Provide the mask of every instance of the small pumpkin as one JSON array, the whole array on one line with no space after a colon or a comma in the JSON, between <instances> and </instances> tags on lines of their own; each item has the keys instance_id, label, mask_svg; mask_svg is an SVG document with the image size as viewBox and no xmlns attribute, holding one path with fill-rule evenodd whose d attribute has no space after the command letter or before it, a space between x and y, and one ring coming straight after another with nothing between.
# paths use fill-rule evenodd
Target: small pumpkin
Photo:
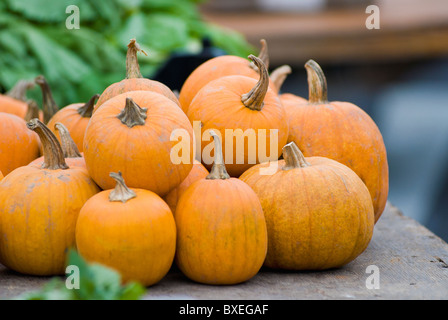
<instances>
[{"instance_id":1,"label":"small pumpkin","mask_svg":"<svg viewBox=\"0 0 448 320\"><path fill-rule=\"evenodd\" d=\"M41 88L42 96L43 121L46 125L54 115L58 112L59 108L54 99L53 96L51 89L46 79L43 75L40 75L35 78L35 83Z\"/></svg>"},{"instance_id":2,"label":"small pumpkin","mask_svg":"<svg viewBox=\"0 0 448 320\"><path fill-rule=\"evenodd\" d=\"M209 173L207 169L198 161L194 160L193 166L190 172L183 182L177 187L170 191L164 198L165 201L169 206L172 212L175 212L179 198L183 195L190 185L197 181L206 177Z\"/></svg>"},{"instance_id":3,"label":"small pumpkin","mask_svg":"<svg viewBox=\"0 0 448 320\"><path fill-rule=\"evenodd\" d=\"M89 173L102 189L112 189L115 181L109 177L109 173L121 171L127 184L131 188L140 188L149 190L163 196L176 187L186 178L193 165L193 158L191 154L188 163L174 164L171 158L171 151L178 141L171 141L171 136L176 130L185 132L189 135L187 144L192 151L192 143L193 129L187 117L173 101L162 95L151 91L131 91L117 96L109 100L93 114L86 131L84 142L84 155Z\"/></svg>"},{"instance_id":4,"label":"small pumpkin","mask_svg":"<svg viewBox=\"0 0 448 320\"><path fill-rule=\"evenodd\" d=\"M89 198L100 191L98 187L90 178L85 169L75 167L69 168L66 163L60 144L52 132L38 119L34 119L27 123L28 128L37 132L42 141L45 161L41 169L34 166L23 166L14 170L0 182L0 262L8 268L20 273L43 276L58 275L65 274L65 268L67 250L75 245L75 227L80 209Z\"/></svg>"},{"instance_id":5,"label":"small pumpkin","mask_svg":"<svg viewBox=\"0 0 448 320\"><path fill-rule=\"evenodd\" d=\"M228 172L232 177L237 177L250 167L258 163L270 160L277 160L288 137L288 119L276 92L269 85L269 74L261 59L250 54L249 58L252 59L261 73L258 81L250 77L237 75L222 77L207 84L199 91L189 108L187 114L191 122L202 121L202 134L212 129L220 132L225 147L224 155ZM201 148L203 162L208 170L211 166L210 161L204 151L208 146L202 143Z\"/></svg>"},{"instance_id":6,"label":"small pumpkin","mask_svg":"<svg viewBox=\"0 0 448 320\"><path fill-rule=\"evenodd\" d=\"M137 281L145 286L150 286L160 281L168 272L173 262L176 246L176 227L173 216L167 204L157 195L150 191L142 189L131 189L127 187L120 172L109 174L116 182L115 189L103 191L89 199L81 210L76 227L76 242L79 253L89 261L103 264L120 272L123 281Z\"/></svg>"},{"instance_id":7,"label":"small pumpkin","mask_svg":"<svg viewBox=\"0 0 448 320\"><path fill-rule=\"evenodd\" d=\"M59 132L61 146L67 165L70 167L74 166L82 168L87 169L84 157L79 151L68 130L62 123L55 123L55 130ZM32 161L29 165L40 167L44 166L45 160L43 156Z\"/></svg>"},{"instance_id":8,"label":"small pumpkin","mask_svg":"<svg viewBox=\"0 0 448 320\"><path fill-rule=\"evenodd\" d=\"M26 95L26 91L34 86L34 82L25 80L19 80L13 88L5 94L0 94L0 112L10 113L24 119L28 111L28 107Z\"/></svg>"},{"instance_id":9,"label":"small pumpkin","mask_svg":"<svg viewBox=\"0 0 448 320\"><path fill-rule=\"evenodd\" d=\"M357 173L364 182L369 190L372 198L375 212L375 222L379 219L385 207L387 201L389 186L388 166L386 150L382 135L372 118L364 111L353 103L335 101L330 103L327 98L327 84L323 71L315 61L311 60L304 65L308 73L309 93L309 103L296 105L290 116L290 130L288 142L295 142L305 156L321 156L333 159L347 166Z\"/></svg>"},{"instance_id":10,"label":"small pumpkin","mask_svg":"<svg viewBox=\"0 0 448 320\"><path fill-rule=\"evenodd\" d=\"M0 171L2 171L5 176L15 169L21 166L25 166L33 160L39 157L40 151L38 136L33 132L27 129L25 120L13 114L0 112Z\"/></svg>"},{"instance_id":11,"label":"small pumpkin","mask_svg":"<svg viewBox=\"0 0 448 320\"><path fill-rule=\"evenodd\" d=\"M257 274L262 265L265 258L267 247L267 234L265 221L260 201L254 192L246 183L227 174L223 158L220 140L217 134L211 131L215 146L215 162L209 175L204 179L199 180L192 184L180 198L175 213L175 218L177 229L177 244L175 261L180 270L190 279L197 282L216 285L241 283L250 279Z\"/></svg>"},{"instance_id":12,"label":"small pumpkin","mask_svg":"<svg viewBox=\"0 0 448 320\"><path fill-rule=\"evenodd\" d=\"M75 103L67 106L59 110L51 119L48 123L48 126L55 134L56 132L55 124L59 122L64 125L68 130L78 149L81 153L83 149L83 143L85 132L94 108L95 102L99 97L98 93L90 98L90 100L86 103Z\"/></svg>"},{"instance_id":13,"label":"small pumpkin","mask_svg":"<svg viewBox=\"0 0 448 320\"><path fill-rule=\"evenodd\" d=\"M288 65L284 65L277 68L271 73L270 77L276 89L279 94L279 97L285 109L288 119L297 105L305 104L308 103L308 100L304 98L291 93L282 93L281 90L283 84L287 77L292 71L291 67Z\"/></svg>"},{"instance_id":14,"label":"small pumpkin","mask_svg":"<svg viewBox=\"0 0 448 320\"><path fill-rule=\"evenodd\" d=\"M245 182L255 191L261 202L267 225L268 239L268 248L265 263L266 267L295 270L319 270L340 267L352 261L366 249L373 235L374 221L374 211L369 191L357 174L344 165L325 157L313 157L305 158L293 141L284 147L283 160L278 161L275 172L271 175L263 174L261 170L272 164L263 164L252 167L239 178Z\"/></svg>"},{"instance_id":15,"label":"small pumpkin","mask_svg":"<svg viewBox=\"0 0 448 320\"><path fill-rule=\"evenodd\" d=\"M236 75L247 76L256 79L260 79L260 74L257 66L249 60L238 56L228 55L224 55L210 59L203 63L194 70L185 81L179 94L179 101L181 106L185 113L187 113L189 107L196 94L209 82L225 76ZM269 68L269 59L267 43L263 38L260 42L262 46L258 58L262 60L266 68Z\"/></svg>"},{"instance_id":16,"label":"small pumpkin","mask_svg":"<svg viewBox=\"0 0 448 320\"><path fill-rule=\"evenodd\" d=\"M138 63L137 53L140 52L146 54L140 47L140 46L136 41L136 39L131 39L128 48L126 60L126 78L119 82L112 84L106 88L99 98L94 108L94 112L108 100L120 94L131 91L145 90L160 93L180 106L180 104L174 93L164 84L158 81L148 79L143 77L140 71L140 67Z\"/></svg>"}]
</instances>

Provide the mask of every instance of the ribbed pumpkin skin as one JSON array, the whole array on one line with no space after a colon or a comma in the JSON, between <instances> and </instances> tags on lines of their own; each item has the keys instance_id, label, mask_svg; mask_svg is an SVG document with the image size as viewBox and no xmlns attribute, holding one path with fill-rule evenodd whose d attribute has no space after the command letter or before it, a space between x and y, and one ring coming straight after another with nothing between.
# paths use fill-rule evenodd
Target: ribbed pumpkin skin
<instances>
[{"instance_id":1,"label":"ribbed pumpkin skin","mask_svg":"<svg viewBox=\"0 0 448 320\"><path fill-rule=\"evenodd\" d=\"M24 166L13 171L0 182L0 261L7 267L20 273L42 276L57 275L65 275L65 267L67 250L75 246L75 226L81 208L88 199L100 190L92 181L84 169L72 168L65 170L54 170L40 169L30 166Z\"/></svg>"},{"instance_id":2,"label":"ribbed pumpkin skin","mask_svg":"<svg viewBox=\"0 0 448 320\"><path fill-rule=\"evenodd\" d=\"M199 162L195 160L192 168L190 172L183 182L177 187L169 192L164 198L165 201L169 206L172 212L174 213L176 209L179 198L183 195L190 185L197 181L206 177L209 173L207 169Z\"/></svg>"},{"instance_id":3,"label":"ribbed pumpkin skin","mask_svg":"<svg viewBox=\"0 0 448 320\"><path fill-rule=\"evenodd\" d=\"M125 203L117 202L110 202L108 197L111 190L104 191L89 199L80 213L76 229L76 236L77 248L81 255L89 261L100 263L115 269L121 273L123 281L137 281L146 286L153 285L162 279L168 272L173 262L176 245L176 228L173 216L167 204L158 196L150 191L139 189L133 189L137 194L136 198L129 200Z\"/></svg>"},{"instance_id":4,"label":"ribbed pumpkin skin","mask_svg":"<svg viewBox=\"0 0 448 320\"><path fill-rule=\"evenodd\" d=\"M313 156L320 156L330 158L346 165L358 174L369 189L373 202L375 213L375 222L379 219L386 205L389 188L389 178L387 157L385 145L380 131L369 115L360 108L348 102L331 102L327 104L297 105L290 117L290 130L288 142L294 141L306 157Z\"/></svg>"},{"instance_id":5,"label":"ribbed pumpkin skin","mask_svg":"<svg viewBox=\"0 0 448 320\"><path fill-rule=\"evenodd\" d=\"M121 171L128 187L133 188L140 188L150 190L161 196L165 195L171 190L180 184L187 176L193 165L192 151L189 163L173 164L170 155L172 149L179 141L170 141L171 134L178 129L184 129L192 138L193 129L187 117L177 105L166 97L156 93L147 91L133 91L115 97L106 102L92 117L87 128L84 143L84 155L89 173L97 184L104 190L111 189L115 186L114 180L110 178L109 173ZM131 128L121 122L117 117L125 106L127 97L131 98L142 108L148 108L147 117L144 125L138 125ZM190 150L193 150L193 139L190 139Z\"/></svg>"},{"instance_id":6,"label":"ribbed pumpkin skin","mask_svg":"<svg viewBox=\"0 0 448 320\"><path fill-rule=\"evenodd\" d=\"M238 163L240 153L237 147L237 139L233 137L233 159L227 160L226 155L226 144L231 144L226 139L226 130L241 130L245 132L254 131L257 137L254 144L255 148L256 163L260 163L258 137L260 128L266 133L266 142L262 141L266 146L266 156L271 156L270 145L271 145L270 130L278 130L277 152L278 157L270 160L275 160L282 154L282 147L286 144L289 130L285 111L275 91L269 88L264 100L264 105L261 111L252 110L246 107L241 100L242 95L249 92L256 84L258 80L242 76L228 76L210 82L199 91L189 108L187 114L191 122L202 121L202 134L212 129L220 132L222 137L224 157L227 171L232 177L238 177L245 171L255 164L249 162L249 142L245 138L243 163ZM203 152L208 143L203 140L201 147ZM212 166L203 162L209 171Z\"/></svg>"},{"instance_id":7,"label":"ribbed pumpkin skin","mask_svg":"<svg viewBox=\"0 0 448 320\"><path fill-rule=\"evenodd\" d=\"M55 128L55 124L58 122L62 123L68 130L70 133L70 135L81 153L83 150L83 142L86 128L89 122L90 118L86 117L82 117L78 112L78 109L86 103L76 103L67 106L59 110L50 120L47 125L52 132L58 137L57 131Z\"/></svg>"},{"instance_id":8,"label":"ribbed pumpkin skin","mask_svg":"<svg viewBox=\"0 0 448 320\"><path fill-rule=\"evenodd\" d=\"M250 67L250 61L241 57L228 55L213 58L205 62L199 66L191 73L182 86L179 96L179 101L184 112L187 112L190 104L198 92L209 82L222 77L232 75L238 75L247 76L256 79L260 77L257 71L256 71Z\"/></svg>"},{"instance_id":9,"label":"ribbed pumpkin skin","mask_svg":"<svg viewBox=\"0 0 448 320\"><path fill-rule=\"evenodd\" d=\"M225 180L200 180L191 185L180 199L175 214L177 229L177 238L176 263L180 270L189 278L197 282L216 285L221 284L234 284L246 281L254 276L260 269L265 258L267 246L266 226L260 202L251 188L238 179L232 178Z\"/></svg>"},{"instance_id":10,"label":"ribbed pumpkin skin","mask_svg":"<svg viewBox=\"0 0 448 320\"><path fill-rule=\"evenodd\" d=\"M306 104L308 103L308 100L299 96L289 93L284 93L279 96L282 103L284 107L289 119L290 115L294 112L295 108L297 105Z\"/></svg>"},{"instance_id":11,"label":"ribbed pumpkin skin","mask_svg":"<svg viewBox=\"0 0 448 320\"><path fill-rule=\"evenodd\" d=\"M282 169L285 163L284 159L279 161L277 172L273 175L260 175L259 169L267 165L256 165L243 174L240 179L250 185L260 199L266 220L268 235L268 249L265 265L269 267L294 270L319 270L340 267L353 260L366 249L372 237L374 224L374 216L371 198L367 188L355 173L344 165L330 159L319 157L306 158L311 167L291 169L286 171Z\"/></svg>"},{"instance_id":12,"label":"ribbed pumpkin skin","mask_svg":"<svg viewBox=\"0 0 448 320\"><path fill-rule=\"evenodd\" d=\"M24 102L5 95L0 94L0 112L3 112L13 114L19 117L20 118L24 119L28 109L28 105Z\"/></svg>"},{"instance_id":13,"label":"ribbed pumpkin skin","mask_svg":"<svg viewBox=\"0 0 448 320\"><path fill-rule=\"evenodd\" d=\"M164 84L157 81L144 78L133 78L131 79L125 79L119 82L113 84L106 88L99 98L94 108L94 112L108 100L121 94L132 91L149 91L153 92L158 93L168 98L174 102L179 106L181 106L177 98L171 90Z\"/></svg>"},{"instance_id":14,"label":"ribbed pumpkin skin","mask_svg":"<svg viewBox=\"0 0 448 320\"><path fill-rule=\"evenodd\" d=\"M13 114L0 112L0 171L2 171L5 176L15 169L21 166L25 166L38 157L40 153L38 136L26 127L26 121Z\"/></svg>"}]
</instances>

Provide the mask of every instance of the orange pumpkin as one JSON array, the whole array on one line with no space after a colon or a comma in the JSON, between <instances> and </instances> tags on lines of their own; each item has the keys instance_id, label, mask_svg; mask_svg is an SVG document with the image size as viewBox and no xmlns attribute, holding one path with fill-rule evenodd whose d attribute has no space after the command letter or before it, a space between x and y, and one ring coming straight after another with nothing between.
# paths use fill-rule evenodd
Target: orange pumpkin
<instances>
[{"instance_id":1,"label":"orange pumpkin","mask_svg":"<svg viewBox=\"0 0 448 320\"><path fill-rule=\"evenodd\" d=\"M1 171L0 172L0 182L4 177Z\"/></svg>"},{"instance_id":2,"label":"orange pumpkin","mask_svg":"<svg viewBox=\"0 0 448 320\"><path fill-rule=\"evenodd\" d=\"M328 102L326 80L321 68L316 62L309 60L305 66L308 73L309 91L309 100L307 104L296 105L290 116L290 132L288 142L294 141L305 156L321 156L330 158L348 166L359 175L369 189L373 202L375 213L375 222L379 219L385 207L388 195L389 186L388 167L386 148L380 131L374 122L367 113L357 106L348 102Z\"/></svg>"},{"instance_id":3,"label":"orange pumpkin","mask_svg":"<svg viewBox=\"0 0 448 320\"><path fill-rule=\"evenodd\" d=\"M34 86L34 82L25 80L19 80L13 88L5 94L0 94L0 112L3 112L13 114L23 119L24 119L26 114L28 110L28 106L26 102L26 91Z\"/></svg>"},{"instance_id":4,"label":"orange pumpkin","mask_svg":"<svg viewBox=\"0 0 448 320\"><path fill-rule=\"evenodd\" d=\"M61 143L61 147L67 164L70 167L76 166L77 167L83 168L87 170L85 160L83 156L79 151L76 145L71 137L69 132L67 128L61 123L55 123L55 130L59 132L60 139ZM44 155L32 161L29 165L38 167L40 168L45 163Z\"/></svg>"},{"instance_id":5,"label":"orange pumpkin","mask_svg":"<svg viewBox=\"0 0 448 320\"><path fill-rule=\"evenodd\" d=\"M209 83L200 90L191 104L187 114L191 122L201 121L203 134L211 129L219 131L225 146L224 153L228 173L233 177L237 177L250 167L258 163L270 160L277 160L288 137L288 122L286 114L277 94L269 85L269 76L266 68L260 59L251 55L250 57L261 72L259 80L244 76L235 75L220 78ZM203 163L209 169L212 163L204 150L209 147L202 144Z\"/></svg>"},{"instance_id":6,"label":"orange pumpkin","mask_svg":"<svg viewBox=\"0 0 448 320\"><path fill-rule=\"evenodd\" d=\"M94 108L94 112L108 100L120 94L131 91L138 91L140 90L156 92L161 94L168 98L180 106L180 104L174 93L164 84L158 81L147 79L142 76L138 62L137 53L140 52L146 54L140 47L135 39L131 39L128 48L126 62L126 78L119 82L113 84L106 88L99 98Z\"/></svg>"},{"instance_id":7,"label":"orange pumpkin","mask_svg":"<svg viewBox=\"0 0 448 320\"><path fill-rule=\"evenodd\" d=\"M116 180L116 189L103 191L89 199L81 210L76 227L76 242L79 253L89 261L103 264L120 272L123 281L137 281L145 286L150 286L160 281L169 271L174 258L176 246L176 228L173 216L167 204L157 195L150 191L142 189L129 189L126 185L121 174L111 173L111 177Z\"/></svg>"},{"instance_id":8,"label":"orange pumpkin","mask_svg":"<svg viewBox=\"0 0 448 320\"><path fill-rule=\"evenodd\" d=\"M86 131L84 142L84 155L89 173L102 189L110 189L114 187L114 180L109 177L109 173L121 171L129 187L146 189L163 196L176 187L186 178L192 167L193 157L189 156L188 161L175 164L171 158L172 149L178 141L171 141L171 135L175 132L183 132L189 135L187 145L192 151L193 140L192 142L193 129L187 117L174 102L162 95L149 91L131 91L112 98L93 114Z\"/></svg>"},{"instance_id":9,"label":"orange pumpkin","mask_svg":"<svg viewBox=\"0 0 448 320\"><path fill-rule=\"evenodd\" d=\"M175 218L177 229L176 263L183 274L194 281L207 284L234 284L247 281L257 274L262 265L266 255L267 245L267 234L265 221L260 201L254 192L247 184L236 178L232 178L226 173L219 137L212 131L211 134L215 141L215 163L209 175L204 179L199 180L192 184L181 197L175 212Z\"/></svg>"},{"instance_id":10,"label":"orange pumpkin","mask_svg":"<svg viewBox=\"0 0 448 320\"><path fill-rule=\"evenodd\" d=\"M191 73L184 83L179 94L179 101L181 106L185 113L187 113L189 107L196 94L209 82L225 76L235 75L247 76L258 80L260 76L257 66L246 59L238 56L228 55L223 55L210 59L199 66ZM263 39L259 42L261 42L262 47L258 57L262 60L266 68L269 68L269 60L267 42Z\"/></svg>"},{"instance_id":11,"label":"orange pumpkin","mask_svg":"<svg viewBox=\"0 0 448 320\"><path fill-rule=\"evenodd\" d=\"M245 182L255 191L261 202L266 220L268 233L268 249L265 263L267 267L295 270L319 270L340 267L352 261L366 249L373 235L374 223L374 211L369 191L357 174L344 165L328 158L314 157L305 158L295 144L291 142L284 147L283 160L277 161L273 174L263 174L262 170L267 170L268 164L263 164L252 167L239 178Z\"/></svg>"},{"instance_id":12,"label":"orange pumpkin","mask_svg":"<svg viewBox=\"0 0 448 320\"><path fill-rule=\"evenodd\" d=\"M5 176L18 167L26 165L38 157L40 152L38 138L35 133L27 129L25 120L13 114L0 112L0 169Z\"/></svg>"},{"instance_id":13,"label":"orange pumpkin","mask_svg":"<svg viewBox=\"0 0 448 320\"><path fill-rule=\"evenodd\" d=\"M62 150L56 137L39 119L34 119L26 124L31 129L37 132L42 141L45 162L41 169L33 166L24 166L16 169L6 176L0 183L0 262L7 267L15 271L26 274L44 276L65 274L66 258L67 250L75 245L75 228L78 215L81 208L88 199L100 190L87 174L86 170L75 167L69 168L65 162Z\"/></svg>"},{"instance_id":14,"label":"orange pumpkin","mask_svg":"<svg viewBox=\"0 0 448 320\"><path fill-rule=\"evenodd\" d=\"M190 172L183 182L177 187L170 191L164 198L165 201L169 206L172 212L175 212L177 204L181 196L183 195L190 185L197 181L206 177L209 173L207 169L198 161L194 160L193 166Z\"/></svg>"},{"instance_id":15,"label":"orange pumpkin","mask_svg":"<svg viewBox=\"0 0 448 320\"><path fill-rule=\"evenodd\" d=\"M42 93L42 97L43 121L46 125L50 120L51 118L58 112L59 108L54 99L52 93L51 89L46 79L43 75L40 75L35 78L35 82L41 89Z\"/></svg>"},{"instance_id":16,"label":"orange pumpkin","mask_svg":"<svg viewBox=\"0 0 448 320\"><path fill-rule=\"evenodd\" d=\"M63 124L68 130L78 149L81 153L83 149L83 142L86 129L93 111L94 105L99 96L100 95L96 94L86 103L77 103L69 105L59 110L51 119L48 123L48 127L56 134L55 124L59 122Z\"/></svg>"}]
</instances>

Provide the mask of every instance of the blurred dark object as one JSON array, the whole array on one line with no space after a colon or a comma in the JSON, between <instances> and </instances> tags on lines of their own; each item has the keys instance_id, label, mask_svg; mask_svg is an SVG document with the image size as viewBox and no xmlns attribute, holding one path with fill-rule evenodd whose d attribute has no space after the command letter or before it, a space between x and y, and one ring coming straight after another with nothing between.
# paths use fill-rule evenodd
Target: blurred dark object
<instances>
[{"instance_id":1,"label":"blurred dark object","mask_svg":"<svg viewBox=\"0 0 448 320\"><path fill-rule=\"evenodd\" d=\"M151 79L162 82L172 90L180 91L183 84L189 75L201 64L208 60L218 56L227 54L226 51L213 46L209 38L204 38L202 41L202 50L196 54L181 52L174 52L156 73L150 77Z\"/></svg>"}]
</instances>

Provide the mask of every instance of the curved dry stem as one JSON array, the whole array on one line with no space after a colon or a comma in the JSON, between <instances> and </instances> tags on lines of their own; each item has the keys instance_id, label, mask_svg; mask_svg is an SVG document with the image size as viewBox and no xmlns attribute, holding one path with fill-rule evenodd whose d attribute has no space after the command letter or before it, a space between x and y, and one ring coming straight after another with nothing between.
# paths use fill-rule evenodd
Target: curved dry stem
<instances>
[{"instance_id":1,"label":"curved dry stem","mask_svg":"<svg viewBox=\"0 0 448 320\"><path fill-rule=\"evenodd\" d=\"M261 59L258 58L253 55L248 56L257 66L260 71L260 78L256 85L252 89L249 93L243 94L241 99L244 105L248 108L252 110L256 110L258 111L262 110L264 103L264 99L269 88L269 76L268 71Z\"/></svg>"},{"instance_id":2,"label":"curved dry stem","mask_svg":"<svg viewBox=\"0 0 448 320\"><path fill-rule=\"evenodd\" d=\"M35 83L39 85L41 89L42 92L43 104L42 106L44 115L44 123L48 123L49 121L59 109L59 108L54 99L50 88L49 85L44 76L40 75L35 78Z\"/></svg>"},{"instance_id":3,"label":"curved dry stem","mask_svg":"<svg viewBox=\"0 0 448 320\"><path fill-rule=\"evenodd\" d=\"M309 104L324 104L328 102L327 95L327 84L325 76L320 66L313 60L309 60L305 65L306 71L307 71L309 91Z\"/></svg>"},{"instance_id":4,"label":"curved dry stem","mask_svg":"<svg viewBox=\"0 0 448 320\"><path fill-rule=\"evenodd\" d=\"M223 156L221 140L219 136L212 130L208 131L213 138L214 140L214 163L210 172L207 176L206 179L213 180L219 179L226 180L224 179L229 179L230 177L226 170Z\"/></svg>"},{"instance_id":5,"label":"curved dry stem","mask_svg":"<svg viewBox=\"0 0 448 320\"><path fill-rule=\"evenodd\" d=\"M68 130L62 123L58 122L54 126L57 131L58 131L60 137L61 143L61 145L64 155L65 158L78 158L82 157L82 156L77 146L73 140Z\"/></svg>"},{"instance_id":6,"label":"curved dry stem","mask_svg":"<svg viewBox=\"0 0 448 320\"><path fill-rule=\"evenodd\" d=\"M271 72L270 77L271 81L274 83L275 87L277 90L277 92L280 92L282 86L288 75L291 74L292 70L290 66L288 65L284 65L277 68L273 71Z\"/></svg>"},{"instance_id":7,"label":"curved dry stem","mask_svg":"<svg viewBox=\"0 0 448 320\"><path fill-rule=\"evenodd\" d=\"M85 118L90 118L92 115L96 101L100 96L99 94L95 94L95 95L91 97L87 103L83 106L77 109L78 114Z\"/></svg>"},{"instance_id":8,"label":"curved dry stem","mask_svg":"<svg viewBox=\"0 0 448 320\"><path fill-rule=\"evenodd\" d=\"M27 97L26 96L27 90L34 88L35 84L34 81L26 80L19 80L14 86L14 87L7 92L6 95L12 98L23 101L27 101Z\"/></svg>"},{"instance_id":9,"label":"curved dry stem","mask_svg":"<svg viewBox=\"0 0 448 320\"><path fill-rule=\"evenodd\" d=\"M258 58L262 60L267 70L268 68L269 70L269 63L270 65L269 56L268 47L267 43L265 39L261 39L260 41L261 47L258 57ZM259 68L254 62L250 62L250 67L254 70L260 73Z\"/></svg>"},{"instance_id":10,"label":"curved dry stem","mask_svg":"<svg viewBox=\"0 0 448 320\"><path fill-rule=\"evenodd\" d=\"M109 194L109 201L114 202L120 202L125 203L129 200L136 197L137 196L135 192L127 187L121 172L116 173L110 173L110 177L111 177L116 181L116 185L114 189Z\"/></svg>"},{"instance_id":11,"label":"curved dry stem","mask_svg":"<svg viewBox=\"0 0 448 320\"><path fill-rule=\"evenodd\" d=\"M28 108L24 118L27 122L35 118L39 118L39 108L35 100L28 100L27 102Z\"/></svg>"},{"instance_id":12,"label":"curved dry stem","mask_svg":"<svg viewBox=\"0 0 448 320\"><path fill-rule=\"evenodd\" d=\"M65 160L63 151L61 146L58 140L51 130L43 123L38 119L36 118L31 120L26 124L29 129L35 131L38 135L41 141L43 149L44 162L41 169L59 170L57 169L67 169L69 168Z\"/></svg>"},{"instance_id":13,"label":"curved dry stem","mask_svg":"<svg viewBox=\"0 0 448 320\"><path fill-rule=\"evenodd\" d=\"M140 45L136 42L136 39L131 39L129 45L128 43L128 47L126 59L126 79L140 78L144 78L143 77L140 71L140 67L138 61L137 52L141 52L146 55L148 54L145 51L141 49Z\"/></svg>"},{"instance_id":14,"label":"curved dry stem","mask_svg":"<svg viewBox=\"0 0 448 320\"><path fill-rule=\"evenodd\" d=\"M124 124L131 128L138 125L144 125L147 117L147 108L142 108L135 103L132 98L127 97L126 100L126 104L124 109L120 113L117 117Z\"/></svg>"},{"instance_id":15,"label":"curved dry stem","mask_svg":"<svg viewBox=\"0 0 448 320\"><path fill-rule=\"evenodd\" d=\"M290 142L283 147L283 157L285 161L285 164L282 169L285 170L289 170L297 168L304 168L310 166L310 163L307 162L303 154L294 142Z\"/></svg>"}]
</instances>

